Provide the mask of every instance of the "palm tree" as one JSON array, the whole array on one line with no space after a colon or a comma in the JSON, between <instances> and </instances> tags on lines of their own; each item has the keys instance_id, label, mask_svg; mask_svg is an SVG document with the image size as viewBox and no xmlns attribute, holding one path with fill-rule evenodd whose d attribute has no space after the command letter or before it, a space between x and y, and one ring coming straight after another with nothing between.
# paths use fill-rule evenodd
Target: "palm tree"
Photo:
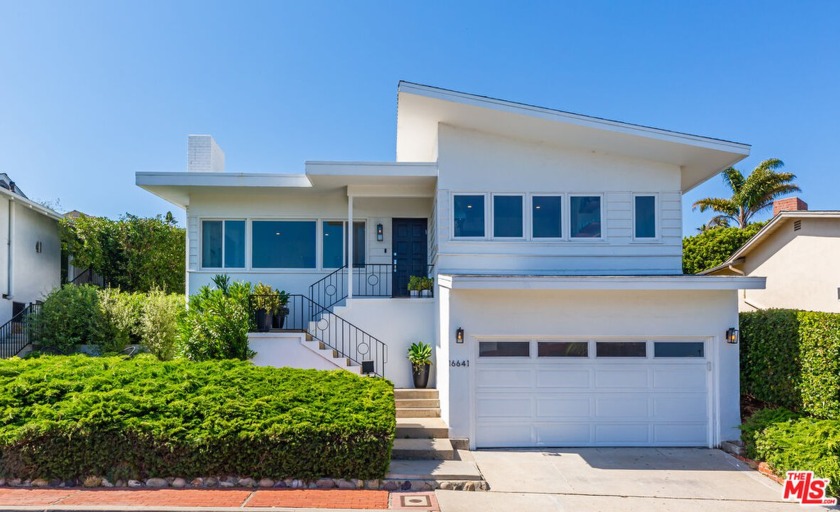
<instances>
[{"instance_id":1,"label":"palm tree","mask_svg":"<svg viewBox=\"0 0 840 512\"><path fill-rule=\"evenodd\" d=\"M709 221L707 226L726 226L732 223L736 224L741 228L745 228L754 215L772 206L774 199L792 192L800 191L799 187L791 182L797 177L792 173L779 171L785 164L775 157L762 162L745 178L740 171L732 167L728 168L721 173L725 184L732 190L733 194L731 198L706 198L696 201L693 205L693 209L700 208L701 213L709 209L719 214Z\"/></svg>"}]
</instances>

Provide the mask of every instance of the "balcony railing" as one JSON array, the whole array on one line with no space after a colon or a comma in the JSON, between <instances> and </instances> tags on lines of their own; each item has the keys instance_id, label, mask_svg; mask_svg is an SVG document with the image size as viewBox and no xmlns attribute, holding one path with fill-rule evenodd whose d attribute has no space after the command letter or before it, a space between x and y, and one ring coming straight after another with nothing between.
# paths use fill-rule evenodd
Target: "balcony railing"
<instances>
[{"instance_id":1,"label":"balcony railing","mask_svg":"<svg viewBox=\"0 0 840 512\"><path fill-rule=\"evenodd\" d=\"M321 304L327 308L331 308L348 297L348 281L352 279L353 297L384 297L409 296L408 291L404 289L394 290L395 273L393 264L368 264L355 266L349 274L347 267L339 268L310 286L310 298L315 302ZM433 266L428 264L423 277L431 276ZM407 285L407 276L403 276L402 289ZM434 287L428 292L432 297Z\"/></svg>"}]
</instances>

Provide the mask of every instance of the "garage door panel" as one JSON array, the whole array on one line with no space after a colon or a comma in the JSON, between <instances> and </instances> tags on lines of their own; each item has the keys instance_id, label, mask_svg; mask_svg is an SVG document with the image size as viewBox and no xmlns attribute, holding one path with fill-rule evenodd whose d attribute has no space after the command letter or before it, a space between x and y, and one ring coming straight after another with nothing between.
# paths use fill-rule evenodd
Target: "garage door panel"
<instances>
[{"instance_id":1,"label":"garage door panel","mask_svg":"<svg viewBox=\"0 0 840 512\"><path fill-rule=\"evenodd\" d=\"M580 417L584 417L588 419L592 413L592 401L589 397L569 398L562 398L536 397L537 404L536 417L541 420L552 419L558 419Z\"/></svg>"},{"instance_id":2,"label":"garage door panel","mask_svg":"<svg viewBox=\"0 0 840 512\"><path fill-rule=\"evenodd\" d=\"M591 444L591 428L589 423L550 423L546 424L536 424L534 428L536 435L537 444L545 446L578 446Z\"/></svg>"},{"instance_id":3,"label":"garage door panel","mask_svg":"<svg viewBox=\"0 0 840 512\"><path fill-rule=\"evenodd\" d=\"M503 397L496 396L485 398L477 397L476 404L476 414L478 418L490 418L494 417L507 418L530 418L532 410L531 396L527 395L511 395Z\"/></svg>"},{"instance_id":4,"label":"garage door panel","mask_svg":"<svg viewBox=\"0 0 840 512\"><path fill-rule=\"evenodd\" d=\"M530 424L520 424L497 425L499 424L488 425L477 432L476 444L479 446L494 447L520 447L531 446L535 443L532 439L532 428Z\"/></svg>"},{"instance_id":5,"label":"garage door panel","mask_svg":"<svg viewBox=\"0 0 840 512\"><path fill-rule=\"evenodd\" d=\"M532 376L533 370L529 368L513 369L500 368L499 367L486 370L478 370L476 373L477 388L524 388L531 389L533 386Z\"/></svg>"},{"instance_id":6,"label":"garage door panel","mask_svg":"<svg viewBox=\"0 0 840 512\"><path fill-rule=\"evenodd\" d=\"M547 365L543 369L537 370L537 387L542 388L550 387L554 388L585 389L591 387L591 369L575 369L567 365Z\"/></svg>"},{"instance_id":7,"label":"garage door panel","mask_svg":"<svg viewBox=\"0 0 840 512\"><path fill-rule=\"evenodd\" d=\"M648 397L631 394L620 394L618 395L610 395L600 396L595 398L596 408L596 416L600 418L620 418L639 419L646 420L650 415Z\"/></svg>"},{"instance_id":8,"label":"garage door panel","mask_svg":"<svg viewBox=\"0 0 840 512\"><path fill-rule=\"evenodd\" d=\"M675 368L657 368L653 370L653 383L654 389L681 390L706 390L706 364L701 365L685 365Z\"/></svg>"},{"instance_id":9,"label":"garage door panel","mask_svg":"<svg viewBox=\"0 0 840 512\"><path fill-rule=\"evenodd\" d=\"M650 440L650 427L646 424L596 424L594 428L595 430L595 444L604 445L619 445L634 444L638 445L649 444Z\"/></svg>"},{"instance_id":10,"label":"garage door panel","mask_svg":"<svg viewBox=\"0 0 840 512\"><path fill-rule=\"evenodd\" d=\"M706 415L707 404L706 395L702 393L690 394L681 394L677 396L653 396L654 419L658 421L662 420L683 421L702 421L706 419Z\"/></svg>"},{"instance_id":11,"label":"garage door panel","mask_svg":"<svg viewBox=\"0 0 840 512\"><path fill-rule=\"evenodd\" d=\"M704 421L692 424L677 424L671 423L654 425L654 444L669 446L698 446L707 444L707 430L708 426Z\"/></svg>"},{"instance_id":12,"label":"garage door panel","mask_svg":"<svg viewBox=\"0 0 840 512\"><path fill-rule=\"evenodd\" d=\"M617 388L626 390L631 388L648 389L648 369L640 368L600 369L596 367L595 374L595 387L599 389L604 388Z\"/></svg>"}]
</instances>

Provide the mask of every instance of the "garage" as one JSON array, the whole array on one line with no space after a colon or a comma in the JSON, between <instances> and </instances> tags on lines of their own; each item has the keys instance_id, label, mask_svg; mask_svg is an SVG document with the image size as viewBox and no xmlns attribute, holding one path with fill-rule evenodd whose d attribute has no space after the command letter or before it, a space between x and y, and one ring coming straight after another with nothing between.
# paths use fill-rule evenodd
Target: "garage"
<instances>
[{"instance_id":1,"label":"garage","mask_svg":"<svg viewBox=\"0 0 840 512\"><path fill-rule=\"evenodd\" d=\"M707 340L671 338L647 339L620 338L598 339L496 339L488 337L476 340L476 366L474 376L474 438L476 447L649 446L709 446L711 442L711 365Z\"/></svg>"}]
</instances>

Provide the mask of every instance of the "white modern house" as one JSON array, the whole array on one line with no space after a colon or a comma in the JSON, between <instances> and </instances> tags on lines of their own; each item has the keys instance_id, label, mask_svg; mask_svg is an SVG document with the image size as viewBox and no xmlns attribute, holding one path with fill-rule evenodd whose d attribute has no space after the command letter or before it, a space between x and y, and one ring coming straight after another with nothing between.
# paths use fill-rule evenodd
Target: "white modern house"
<instances>
[{"instance_id":1,"label":"white modern house","mask_svg":"<svg viewBox=\"0 0 840 512\"><path fill-rule=\"evenodd\" d=\"M395 162L306 162L304 174L224 172L223 155L209 136L191 136L188 172L137 172L137 185L187 210L187 291L192 294L219 272L256 283L260 281L294 293L285 327L306 331L256 334L252 341L276 364L333 368L335 360L364 364L399 387L412 386L405 348L416 340L434 345L433 385L440 391L441 414L453 438L467 439L470 447L583 446L713 446L739 436L739 346L726 340L738 323L738 290L763 288L764 279L739 276L688 276L681 273L681 195L749 155L748 145L568 113L401 81L399 88ZM434 277L433 298L407 298L406 282L411 275ZM283 336L295 340L274 351Z\"/></svg>"},{"instance_id":2,"label":"white modern house","mask_svg":"<svg viewBox=\"0 0 840 512\"><path fill-rule=\"evenodd\" d=\"M30 304L44 299L49 292L60 285L61 273L61 249L58 231L58 222L60 214L29 199L7 174L0 172L0 287L3 291L0 303L0 325L5 324L21 312Z\"/></svg>"},{"instance_id":3,"label":"white modern house","mask_svg":"<svg viewBox=\"0 0 840 512\"><path fill-rule=\"evenodd\" d=\"M739 310L746 311L773 308L781 308L840 313L840 210L809 211L806 203L797 197L775 200L773 207L773 218L757 233L722 264L702 273L713 276L758 276L766 279L766 289L744 289L739 296Z\"/></svg>"}]
</instances>

